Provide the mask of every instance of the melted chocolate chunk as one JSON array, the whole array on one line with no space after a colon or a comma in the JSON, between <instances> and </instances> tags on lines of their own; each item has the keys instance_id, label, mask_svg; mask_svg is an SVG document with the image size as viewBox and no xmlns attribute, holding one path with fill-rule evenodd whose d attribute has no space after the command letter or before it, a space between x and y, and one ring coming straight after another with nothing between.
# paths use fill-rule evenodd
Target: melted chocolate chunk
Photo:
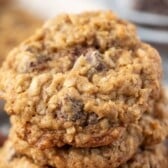
<instances>
[{"instance_id":1,"label":"melted chocolate chunk","mask_svg":"<svg viewBox=\"0 0 168 168\"><path fill-rule=\"evenodd\" d=\"M97 71L101 71L107 68L106 67L106 66L104 62L103 61L101 53L96 50L97 51L91 50L87 52L86 55L86 59Z\"/></svg>"},{"instance_id":2,"label":"melted chocolate chunk","mask_svg":"<svg viewBox=\"0 0 168 168\"><path fill-rule=\"evenodd\" d=\"M93 49L89 49L85 56L87 61L92 65L92 68L88 71L88 75L87 75L89 80L91 80L93 75L98 72L105 71L107 68L107 66L104 62L102 56L100 52L94 49L93 51Z\"/></svg>"},{"instance_id":3,"label":"melted chocolate chunk","mask_svg":"<svg viewBox=\"0 0 168 168\"><path fill-rule=\"evenodd\" d=\"M86 46L76 45L78 46L73 47L75 48L70 48L68 52L73 63L73 66L75 62L78 58L79 57L82 55L86 56L85 55L87 54L88 50L93 50L93 48L89 48Z\"/></svg>"},{"instance_id":4,"label":"melted chocolate chunk","mask_svg":"<svg viewBox=\"0 0 168 168\"><path fill-rule=\"evenodd\" d=\"M60 108L57 112L57 115L58 119L70 121L74 122L78 125L82 125L86 122L87 116L85 112L83 110L83 106L84 108L83 102L80 100L74 99L76 98L66 97L61 103Z\"/></svg>"},{"instance_id":5,"label":"melted chocolate chunk","mask_svg":"<svg viewBox=\"0 0 168 168\"><path fill-rule=\"evenodd\" d=\"M38 56L36 61L32 62L29 63L28 71L31 72L38 70L39 71L45 70L47 67L47 62L51 60L51 57L49 56L43 55L39 55L41 56Z\"/></svg>"},{"instance_id":6,"label":"melted chocolate chunk","mask_svg":"<svg viewBox=\"0 0 168 168\"><path fill-rule=\"evenodd\" d=\"M69 121L74 122L78 125L82 125L84 126L96 124L98 122L98 118L97 114L93 113L88 113L84 112L83 108L84 108L83 102L74 98L68 97L66 97L62 102L62 103L57 111L57 115L58 119L66 121Z\"/></svg>"}]
</instances>

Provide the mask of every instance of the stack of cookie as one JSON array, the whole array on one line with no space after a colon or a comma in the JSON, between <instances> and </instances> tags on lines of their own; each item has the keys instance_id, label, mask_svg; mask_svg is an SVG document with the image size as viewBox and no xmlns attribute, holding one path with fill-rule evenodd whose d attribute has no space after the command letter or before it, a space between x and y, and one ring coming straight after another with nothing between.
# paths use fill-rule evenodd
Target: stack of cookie
<instances>
[{"instance_id":1,"label":"stack of cookie","mask_svg":"<svg viewBox=\"0 0 168 168\"><path fill-rule=\"evenodd\" d=\"M1 152L0 162L1 168L94 168L168 168L168 152L165 141L168 134L167 102L165 92L162 88L161 80L162 72L160 56L155 49L139 40L136 33L135 27L131 24L120 19L109 11L104 12L91 12L74 15L61 15L46 23L37 33L11 52L4 63L0 71L0 95L6 102L5 109L10 116L12 125L9 137Z\"/></svg>"}]
</instances>

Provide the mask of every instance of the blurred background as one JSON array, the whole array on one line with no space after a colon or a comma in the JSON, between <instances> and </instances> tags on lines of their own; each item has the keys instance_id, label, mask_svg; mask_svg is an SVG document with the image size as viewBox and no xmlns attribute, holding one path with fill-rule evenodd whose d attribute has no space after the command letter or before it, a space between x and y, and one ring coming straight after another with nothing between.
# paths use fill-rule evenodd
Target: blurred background
<instances>
[{"instance_id":1,"label":"blurred background","mask_svg":"<svg viewBox=\"0 0 168 168\"><path fill-rule=\"evenodd\" d=\"M47 0L49 1L41 0L0 0L0 60L0 65L1 65L7 54L12 48L16 46L22 41L26 38L30 36L36 29L42 25L44 21L55 16L56 15L63 12L74 13L78 13L84 11L94 10L105 9L113 10L116 14L125 19L129 20L137 25L137 31L140 38L144 41L149 43L158 49L163 60L164 74L163 78L165 85L168 84L168 0L76 0ZM0 130L3 134L7 134L9 126L8 122L8 118L5 114L0 112ZM2 112L3 107L3 103L1 100L1 106L0 108Z\"/></svg>"}]
</instances>

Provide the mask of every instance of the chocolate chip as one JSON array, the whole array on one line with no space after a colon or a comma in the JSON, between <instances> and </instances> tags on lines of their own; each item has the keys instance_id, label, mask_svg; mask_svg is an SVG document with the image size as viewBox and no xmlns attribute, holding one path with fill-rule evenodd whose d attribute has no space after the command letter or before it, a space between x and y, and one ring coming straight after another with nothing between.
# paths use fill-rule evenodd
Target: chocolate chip
<instances>
[{"instance_id":1,"label":"chocolate chip","mask_svg":"<svg viewBox=\"0 0 168 168\"><path fill-rule=\"evenodd\" d=\"M67 97L63 99L56 113L57 118L60 120L66 121L70 121L74 122L78 125L82 126L86 126L96 124L99 120L99 119L98 115L94 113L90 113L84 112L84 105L82 101L71 97Z\"/></svg>"},{"instance_id":2,"label":"chocolate chip","mask_svg":"<svg viewBox=\"0 0 168 168\"><path fill-rule=\"evenodd\" d=\"M30 62L27 69L29 71L27 72L32 72L37 70L40 71L45 70L47 68L47 64L46 63L51 60L51 56L47 55L41 55L37 57L36 61Z\"/></svg>"},{"instance_id":3,"label":"chocolate chip","mask_svg":"<svg viewBox=\"0 0 168 168\"><path fill-rule=\"evenodd\" d=\"M101 53L96 50L89 50L86 54L85 56L87 61L98 71L102 71L102 70L106 69L106 66L102 58L102 57Z\"/></svg>"},{"instance_id":4,"label":"chocolate chip","mask_svg":"<svg viewBox=\"0 0 168 168\"><path fill-rule=\"evenodd\" d=\"M86 48L81 46L75 46L74 48L70 49L70 54L74 57L78 57L85 52Z\"/></svg>"},{"instance_id":5,"label":"chocolate chip","mask_svg":"<svg viewBox=\"0 0 168 168\"><path fill-rule=\"evenodd\" d=\"M79 57L82 55L87 55L85 54L89 51L88 50L92 49L87 47L89 46L83 46L81 45L77 46L79 45L76 46L72 48L68 49L68 52L73 63L73 66L75 62L78 58Z\"/></svg>"},{"instance_id":6,"label":"chocolate chip","mask_svg":"<svg viewBox=\"0 0 168 168\"><path fill-rule=\"evenodd\" d=\"M104 62L102 56L100 52L94 49L89 49L85 55L86 59L92 66L88 72L88 74L87 75L89 80L91 80L93 75L98 72L104 71L108 68L105 66L107 66Z\"/></svg>"},{"instance_id":7,"label":"chocolate chip","mask_svg":"<svg viewBox=\"0 0 168 168\"><path fill-rule=\"evenodd\" d=\"M67 97L63 99L60 105L58 110L57 111L57 118L61 120L70 121L74 122L78 125L82 125L86 122L87 116L88 115L84 112L83 108L84 106L82 101L71 97Z\"/></svg>"},{"instance_id":8,"label":"chocolate chip","mask_svg":"<svg viewBox=\"0 0 168 168\"><path fill-rule=\"evenodd\" d=\"M41 55L37 57L37 62L40 64L45 63L51 60L51 57L48 55Z\"/></svg>"},{"instance_id":9,"label":"chocolate chip","mask_svg":"<svg viewBox=\"0 0 168 168\"><path fill-rule=\"evenodd\" d=\"M61 105L59 105L58 109L56 111L56 117L60 120L67 120L68 119L67 115L63 110L61 107L63 106Z\"/></svg>"}]
</instances>

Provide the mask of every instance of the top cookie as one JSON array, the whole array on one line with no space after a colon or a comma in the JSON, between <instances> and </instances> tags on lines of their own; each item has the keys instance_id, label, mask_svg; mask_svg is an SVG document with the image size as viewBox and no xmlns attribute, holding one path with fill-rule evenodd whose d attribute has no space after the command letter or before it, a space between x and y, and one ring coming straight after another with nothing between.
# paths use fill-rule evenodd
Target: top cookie
<instances>
[{"instance_id":1,"label":"top cookie","mask_svg":"<svg viewBox=\"0 0 168 168\"><path fill-rule=\"evenodd\" d=\"M11 52L1 68L0 94L6 101L6 109L10 115L17 115L17 122L21 123L22 127L20 133L20 137L28 141L31 145L35 145L41 148L47 148L55 146L63 146L67 144L77 147L96 147L110 144L121 136L127 126L131 123L135 123L140 119L144 112L150 112L155 102L158 99L160 92L161 60L156 50L140 41L137 37L135 29L133 25L122 20L109 11L107 12L90 12L77 15L61 15L45 24L35 35Z\"/></svg>"}]
</instances>

